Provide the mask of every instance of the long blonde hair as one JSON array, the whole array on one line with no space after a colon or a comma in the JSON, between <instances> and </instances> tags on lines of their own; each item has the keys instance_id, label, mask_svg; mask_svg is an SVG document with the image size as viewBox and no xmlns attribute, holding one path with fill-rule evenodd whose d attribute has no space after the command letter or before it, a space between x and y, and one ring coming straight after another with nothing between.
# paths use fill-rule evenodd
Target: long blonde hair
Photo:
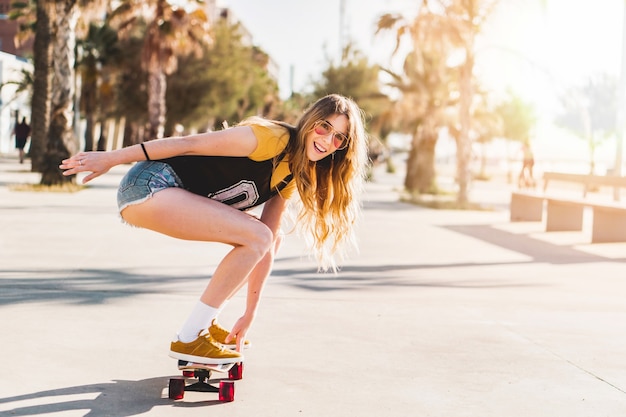
<instances>
[{"instance_id":1,"label":"long blonde hair","mask_svg":"<svg viewBox=\"0 0 626 417\"><path fill-rule=\"evenodd\" d=\"M290 141L286 149L291 169L300 197L301 205L297 218L297 225L309 242L321 269L337 269L335 255L343 256L347 243L357 248L354 236L354 227L360 213L360 200L367 162L367 137L365 132L363 112L352 99L336 94L332 94L319 99L304 112L297 125L295 139ZM333 115L345 115L348 120L348 144L345 149L339 150L317 162L310 161L306 152L306 137L313 130L315 122Z\"/></svg>"}]
</instances>

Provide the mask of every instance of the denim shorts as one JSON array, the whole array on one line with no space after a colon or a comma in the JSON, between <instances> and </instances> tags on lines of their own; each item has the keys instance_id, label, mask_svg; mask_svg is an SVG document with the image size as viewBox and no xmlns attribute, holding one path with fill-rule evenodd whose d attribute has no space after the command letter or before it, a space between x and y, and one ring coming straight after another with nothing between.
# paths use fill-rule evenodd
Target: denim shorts
<instances>
[{"instance_id":1,"label":"denim shorts","mask_svg":"<svg viewBox=\"0 0 626 417\"><path fill-rule=\"evenodd\" d=\"M117 196L118 207L120 212L130 205L142 203L152 197L154 193L170 187L184 188L182 182L170 165L159 161L140 161L133 166L122 179L119 186Z\"/></svg>"}]
</instances>

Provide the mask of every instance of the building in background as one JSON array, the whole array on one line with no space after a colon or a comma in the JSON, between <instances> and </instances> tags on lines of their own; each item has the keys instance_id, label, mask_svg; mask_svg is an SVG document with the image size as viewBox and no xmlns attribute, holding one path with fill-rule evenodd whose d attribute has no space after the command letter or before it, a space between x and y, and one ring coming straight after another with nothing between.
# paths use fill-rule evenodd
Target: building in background
<instances>
[{"instance_id":1,"label":"building in background","mask_svg":"<svg viewBox=\"0 0 626 417\"><path fill-rule=\"evenodd\" d=\"M15 38L18 28L17 22L9 19L8 15L11 8L11 0L0 0L0 51L22 57L29 55L32 50L33 40L32 38L19 47L15 45Z\"/></svg>"},{"instance_id":2,"label":"building in background","mask_svg":"<svg viewBox=\"0 0 626 417\"><path fill-rule=\"evenodd\" d=\"M17 85L11 83L11 81L19 82L22 78L22 73L24 70L33 72L32 64L25 59L12 54L0 52L0 85L4 85L0 91L0 154L17 154L15 147L15 142L12 133L15 121L25 116L30 125L30 96L25 92L18 94L16 93Z\"/></svg>"}]
</instances>

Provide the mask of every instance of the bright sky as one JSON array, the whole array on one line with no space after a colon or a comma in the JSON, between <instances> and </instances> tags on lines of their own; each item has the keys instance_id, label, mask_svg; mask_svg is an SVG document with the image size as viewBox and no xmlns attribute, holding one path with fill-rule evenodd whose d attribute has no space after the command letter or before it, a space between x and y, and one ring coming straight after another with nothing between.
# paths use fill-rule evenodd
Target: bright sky
<instances>
[{"instance_id":1,"label":"bright sky","mask_svg":"<svg viewBox=\"0 0 626 417\"><path fill-rule=\"evenodd\" d=\"M221 0L220 4L230 7L238 18L254 36L254 42L271 55L280 67L280 86L282 95L287 96L290 92L290 66L294 68L294 89L298 91L304 88L312 78L319 79L319 74L327 65L327 56L337 60L340 52L340 0L263 0ZM360 50L386 59L389 50L384 49L383 37L374 37L377 18L385 13L403 11L409 12L414 6L415 0L345 0L345 35L354 41Z\"/></svg>"},{"instance_id":2,"label":"bright sky","mask_svg":"<svg viewBox=\"0 0 626 417\"><path fill-rule=\"evenodd\" d=\"M559 97L571 87L581 85L593 75L603 73L619 78L622 58L622 27L624 0L569 1L565 0L524 1L521 8L518 3L523 0L504 0L507 6L501 7L496 18L486 31L486 39L478 52L479 64L477 70L483 82L490 85L492 90L503 91L508 87L535 106L539 122L531 138L534 143L535 152L545 163L544 169L561 170L589 170L583 165L571 166L566 160L589 161L589 152L586 142L572 137L569 133L554 126L554 116L560 110ZM616 141L607 141L597 150L596 159L598 173L614 165L617 146Z\"/></svg>"},{"instance_id":3,"label":"bright sky","mask_svg":"<svg viewBox=\"0 0 626 417\"><path fill-rule=\"evenodd\" d=\"M574 85L582 83L591 75L605 72L618 78L621 66L623 0L597 0L591 8L589 2L558 0L545 0L546 8L538 0L534 2L526 1L522 8L518 5L501 7L486 34L488 39L477 53L484 81L499 89L509 85L518 93L544 106L549 106L562 91Z\"/></svg>"},{"instance_id":4,"label":"bright sky","mask_svg":"<svg viewBox=\"0 0 626 417\"><path fill-rule=\"evenodd\" d=\"M478 51L478 69L485 77L485 82L500 90L510 85L520 94L525 94L535 101L546 101L557 92L595 72L607 72L618 76L620 68L621 33L623 0L572 1L568 0L503 0L496 17L486 30L487 39ZM290 91L290 67L294 67L294 86L296 90L302 89L326 67L327 55L337 59L339 52L340 24L340 0L264 0L221 0L221 4L229 6L253 35L255 42L270 54L279 65L281 94L288 95ZM345 0L345 34L376 63L388 64L391 50L390 37L374 36L377 18L387 12L403 12L407 15L413 14L418 0Z\"/></svg>"}]
</instances>

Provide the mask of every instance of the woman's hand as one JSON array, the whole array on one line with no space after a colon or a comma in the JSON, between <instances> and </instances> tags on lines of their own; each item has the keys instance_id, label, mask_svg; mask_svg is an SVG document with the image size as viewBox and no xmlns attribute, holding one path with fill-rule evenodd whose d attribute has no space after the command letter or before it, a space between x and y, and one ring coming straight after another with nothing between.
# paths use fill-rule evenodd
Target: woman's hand
<instances>
[{"instance_id":1,"label":"woman's hand","mask_svg":"<svg viewBox=\"0 0 626 417\"><path fill-rule=\"evenodd\" d=\"M90 174L83 178L82 183L84 184L101 175L109 171L111 167L115 165L109 152L81 152L67 159L63 160L59 168L63 170L63 175L67 176L76 174L80 172L91 172Z\"/></svg>"},{"instance_id":2,"label":"woman's hand","mask_svg":"<svg viewBox=\"0 0 626 417\"><path fill-rule=\"evenodd\" d=\"M236 337L236 351L241 352L243 348L246 339L246 335L253 321L253 317L244 315L234 324L230 333L226 338L225 341L227 344L232 342Z\"/></svg>"}]
</instances>

